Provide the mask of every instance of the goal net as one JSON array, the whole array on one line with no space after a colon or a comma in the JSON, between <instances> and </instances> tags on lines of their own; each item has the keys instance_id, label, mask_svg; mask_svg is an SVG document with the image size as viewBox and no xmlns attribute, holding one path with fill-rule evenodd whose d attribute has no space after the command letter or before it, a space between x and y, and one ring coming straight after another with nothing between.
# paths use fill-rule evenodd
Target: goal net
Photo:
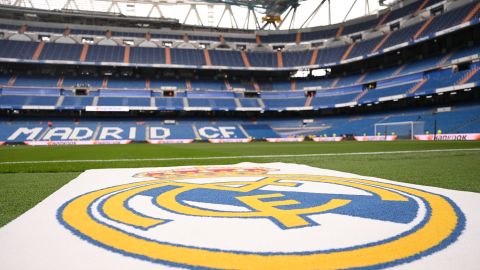
<instances>
[{"instance_id":1,"label":"goal net","mask_svg":"<svg viewBox=\"0 0 480 270\"><path fill-rule=\"evenodd\" d=\"M400 139L409 139L413 140L415 135L420 134L424 134L424 129L425 123L422 121L406 121L404 122L377 123L374 125L375 131L375 135L379 135L383 136L395 134Z\"/></svg>"}]
</instances>

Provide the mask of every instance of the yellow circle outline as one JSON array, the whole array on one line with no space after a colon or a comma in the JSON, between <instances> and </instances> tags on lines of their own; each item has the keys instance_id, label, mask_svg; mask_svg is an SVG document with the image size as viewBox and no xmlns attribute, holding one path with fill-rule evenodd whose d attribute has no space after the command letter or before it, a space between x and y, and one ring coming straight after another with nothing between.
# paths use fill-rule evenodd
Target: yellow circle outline
<instances>
[{"instance_id":1,"label":"yellow circle outline","mask_svg":"<svg viewBox=\"0 0 480 270\"><path fill-rule=\"evenodd\" d=\"M175 264L212 268L247 269L336 269L363 267L369 267L381 264L385 264L415 256L438 246L452 234L458 226L459 220L454 207L442 196L407 187L386 183L368 180L322 176L304 175L262 175L266 177L286 177L300 181L336 182L339 184L354 183L396 190L421 198L429 204L431 211L430 220L417 230L410 234L392 241L373 246L360 247L358 249L328 253L290 254L279 254L269 255L232 253L223 251L215 251L160 243L137 238L97 222L89 214L89 207L97 199L110 193L142 185L162 182L159 180L139 182L107 188L82 195L67 203L61 210L59 214L61 219L78 233L85 236L102 245L113 248L127 254Z\"/></svg>"}]
</instances>

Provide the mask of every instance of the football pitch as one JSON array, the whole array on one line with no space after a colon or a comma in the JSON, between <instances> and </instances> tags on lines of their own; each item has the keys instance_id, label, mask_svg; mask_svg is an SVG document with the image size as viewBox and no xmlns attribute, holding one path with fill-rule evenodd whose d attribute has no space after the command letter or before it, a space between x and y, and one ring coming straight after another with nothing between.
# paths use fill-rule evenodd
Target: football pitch
<instances>
[{"instance_id":1,"label":"football pitch","mask_svg":"<svg viewBox=\"0 0 480 270\"><path fill-rule=\"evenodd\" d=\"M198 143L183 145L154 145L144 144L40 147L18 146L0 146L0 226L4 225L29 209L87 169L149 167L233 164L243 162L255 162L259 163L280 162L295 163L377 177L403 182L465 191L480 192L480 142L425 142L407 141L385 142L347 142L334 143L317 143L313 142L293 143L275 143L257 142L245 144L220 144Z\"/></svg>"}]
</instances>

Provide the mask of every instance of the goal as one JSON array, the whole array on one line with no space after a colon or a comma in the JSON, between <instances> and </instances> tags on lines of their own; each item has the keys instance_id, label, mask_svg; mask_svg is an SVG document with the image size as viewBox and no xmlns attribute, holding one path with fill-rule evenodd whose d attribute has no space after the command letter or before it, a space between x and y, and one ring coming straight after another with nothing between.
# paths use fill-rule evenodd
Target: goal
<instances>
[{"instance_id":1,"label":"goal","mask_svg":"<svg viewBox=\"0 0 480 270\"><path fill-rule=\"evenodd\" d=\"M424 129L425 123L422 121L406 121L402 122L398 122L376 123L374 126L375 131L375 135L390 135L395 134L400 139L409 139L413 140L415 135L424 134Z\"/></svg>"}]
</instances>

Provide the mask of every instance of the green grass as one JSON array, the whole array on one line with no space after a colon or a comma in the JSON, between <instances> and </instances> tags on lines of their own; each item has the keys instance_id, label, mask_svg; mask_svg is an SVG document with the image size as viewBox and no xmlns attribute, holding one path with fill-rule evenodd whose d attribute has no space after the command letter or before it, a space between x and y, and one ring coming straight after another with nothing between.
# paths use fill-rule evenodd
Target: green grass
<instances>
[{"instance_id":1,"label":"green grass","mask_svg":"<svg viewBox=\"0 0 480 270\"><path fill-rule=\"evenodd\" d=\"M47 147L7 146L0 147L0 227L36 204L86 169L124 167L143 167L166 166L224 164L232 164L240 162L283 162L298 163L322 168L331 169L384 178L398 181L467 191L480 192L480 151L436 152L423 152L380 155L311 156L307 154L394 151L417 151L439 149L457 149L480 148L480 142L430 142L399 141L395 142L366 142L316 143L312 142L296 143L272 143L224 144L216 145L204 143L185 145L149 145L145 144ZM114 159L177 158L190 158L201 158L190 160L108 161ZM308 156L296 157L240 158L234 156L257 155L295 155L303 154ZM51 163L2 164L2 162L33 161L45 161L59 161ZM104 162L76 162L66 163L61 160L93 160L108 160ZM224 159L200 159L203 157L233 157Z\"/></svg>"}]
</instances>

